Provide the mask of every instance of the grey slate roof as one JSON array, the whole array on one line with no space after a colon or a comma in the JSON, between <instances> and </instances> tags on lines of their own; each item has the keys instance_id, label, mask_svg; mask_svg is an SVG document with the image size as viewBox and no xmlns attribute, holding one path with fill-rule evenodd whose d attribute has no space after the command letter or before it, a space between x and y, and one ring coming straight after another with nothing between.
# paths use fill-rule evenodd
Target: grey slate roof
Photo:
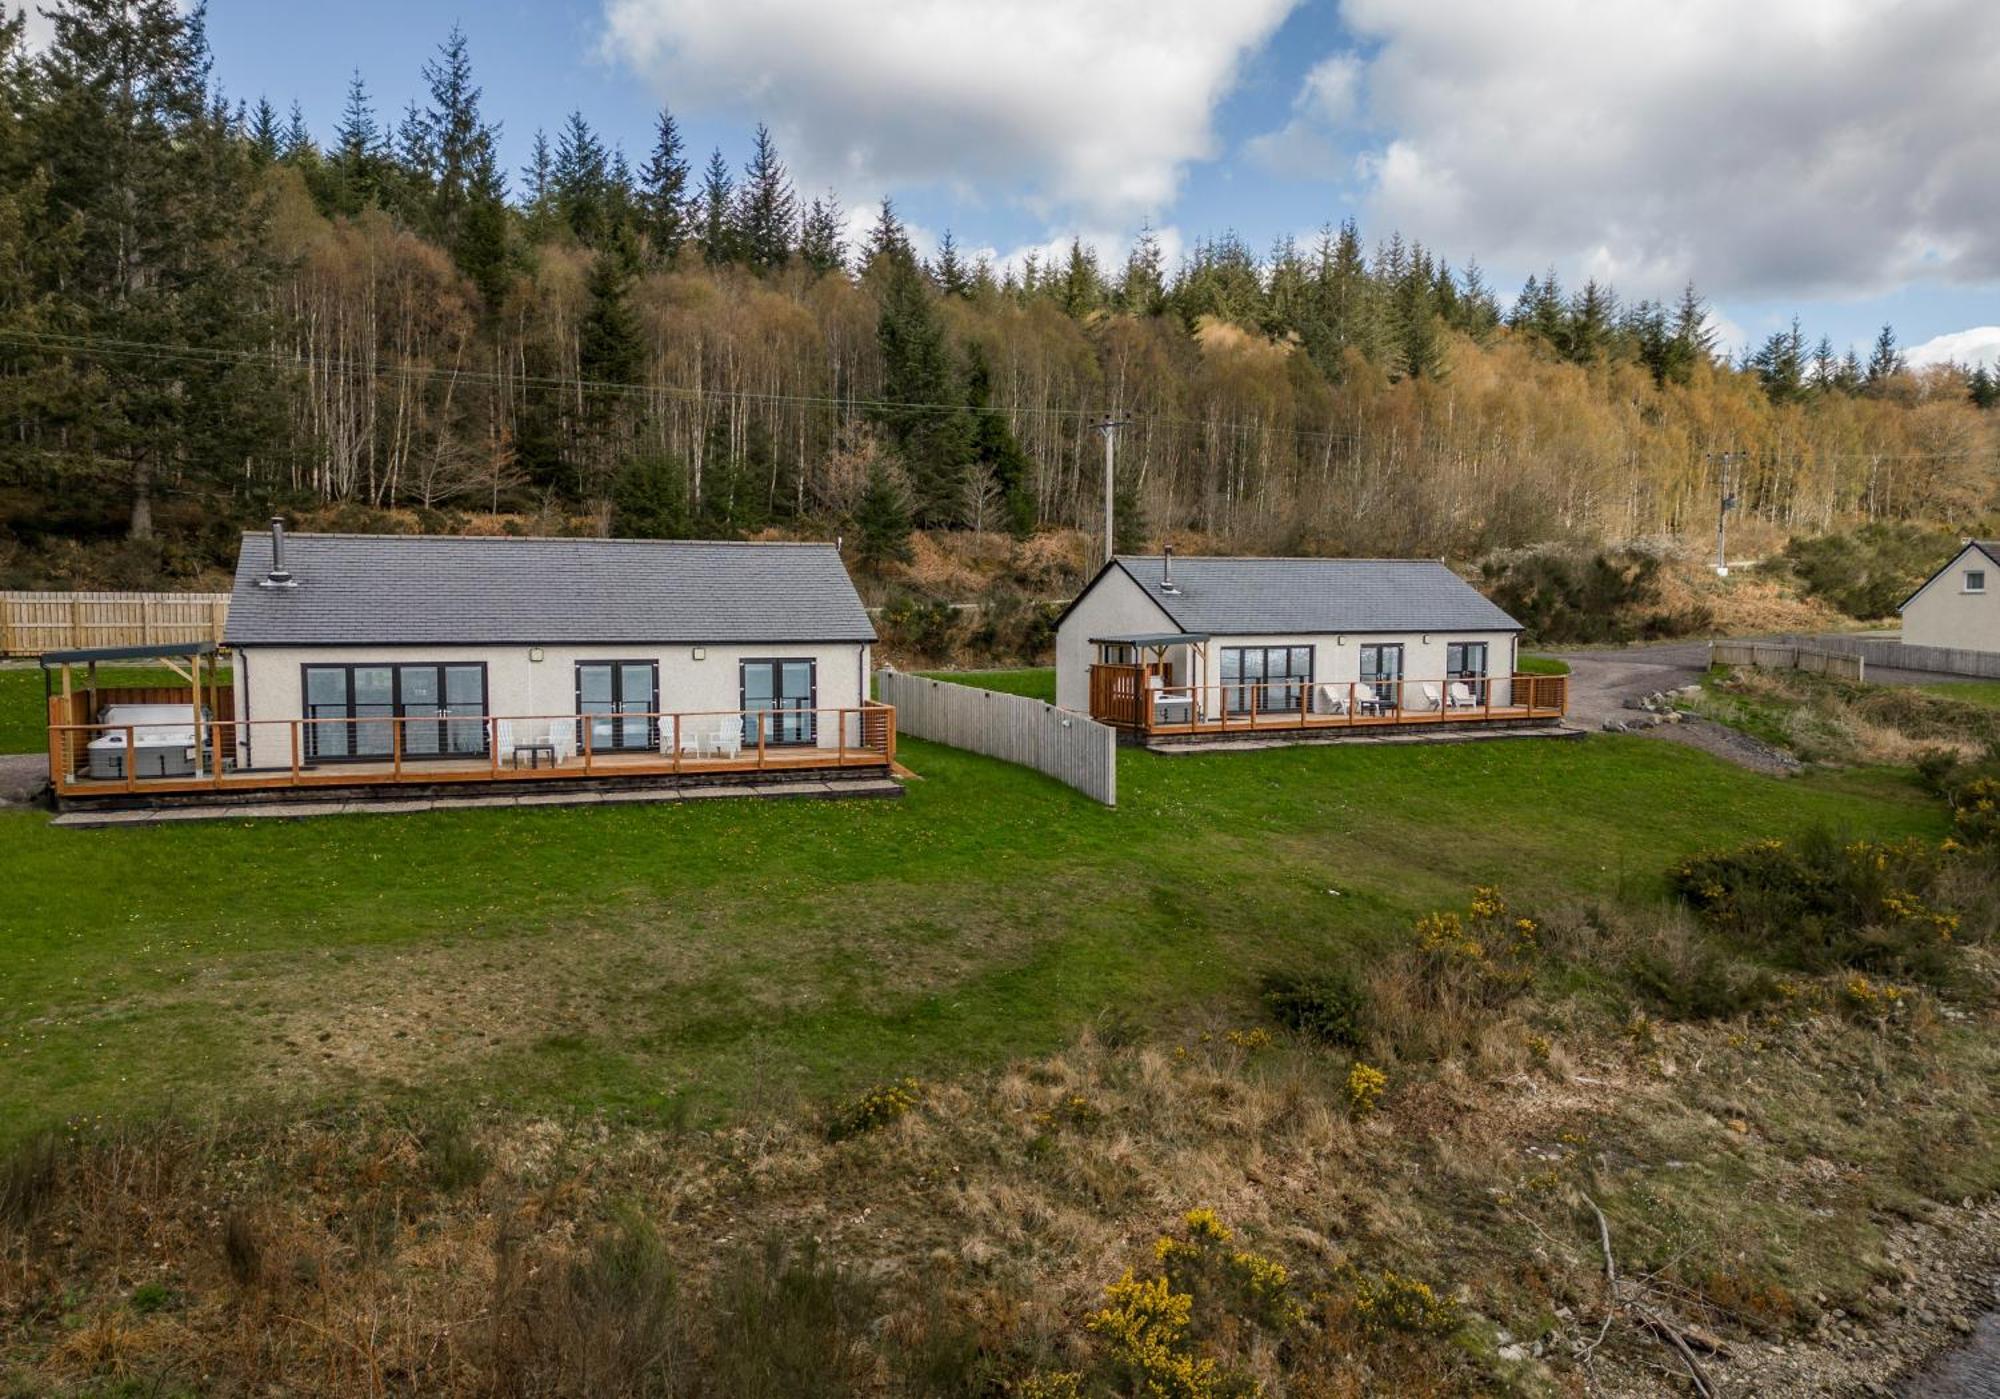
<instances>
[{"instance_id":1,"label":"grey slate roof","mask_svg":"<svg viewBox=\"0 0 2000 1399\"><path fill-rule=\"evenodd\" d=\"M1439 561L1390 559L1174 557L1171 574L1179 595L1161 592L1161 556L1118 556L1116 561L1183 630L1220 635L1521 630L1521 625Z\"/></svg>"},{"instance_id":2,"label":"grey slate roof","mask_svg":"<svg viewBox=\"0 0 2000 1399\"><path fill-rule=\"evenodd\" d=\"M831 544L743 543L547 538L293 534L286 539L286 563L298 586L283 590L258 586L270 569L271 543L266 533L244 534L224 637L227 645L749 643L874 641L874 629L835 549Z\"/></svg>"}]
</instances>

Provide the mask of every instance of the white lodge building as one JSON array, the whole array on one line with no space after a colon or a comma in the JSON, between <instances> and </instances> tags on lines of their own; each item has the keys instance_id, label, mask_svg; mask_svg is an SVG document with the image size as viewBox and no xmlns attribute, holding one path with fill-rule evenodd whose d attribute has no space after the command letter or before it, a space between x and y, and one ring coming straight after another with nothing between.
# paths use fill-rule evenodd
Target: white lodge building
<instances>
[{"instance_id":1,"label":"white lodge building","mask_svg":"<svg viewBox=\"0 0 2000 1399\"><path fill-rule=\"evenodd\" d=\"M1520 625L1440 562L1427 560L1175 557L1115 556L1068 607L1057 626L1057 705L1151 736L1217 733L1245 729L1310 729L1556 719L1562 713L1566 678L1517 675Z\"/></svg>"},{"instance_id":2,"label":"white lodge building","mask_svg":"<svg viewBox=\"0 0 2000 1399\"><path fill-rule=\"evenodd\" d=\"M1971 540L1943 567L1915 591L1901 606L1903 640L1904 644L1987 652L2000 652L2000 541Z\"/></svg>"}]
</instances>

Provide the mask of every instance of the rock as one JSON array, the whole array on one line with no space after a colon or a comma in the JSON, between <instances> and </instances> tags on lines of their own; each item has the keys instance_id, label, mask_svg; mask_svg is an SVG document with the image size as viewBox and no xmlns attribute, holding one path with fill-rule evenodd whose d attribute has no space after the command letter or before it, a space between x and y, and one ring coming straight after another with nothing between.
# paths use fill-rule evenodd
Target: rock
<instances>
[{"instance_id":1,"label":"rock","mask_svg":"<svg viewBox=\"0 0 2000 1399\"><path fill-rule=\"evenodd\" d=\"M1522 1362L1528 1359L1528 1349L1520 1343L1512 1343L1500 1346L1497 1353L1500 1360L1507 1362L1514 1363Z\"/></svg>"}]
</instances>

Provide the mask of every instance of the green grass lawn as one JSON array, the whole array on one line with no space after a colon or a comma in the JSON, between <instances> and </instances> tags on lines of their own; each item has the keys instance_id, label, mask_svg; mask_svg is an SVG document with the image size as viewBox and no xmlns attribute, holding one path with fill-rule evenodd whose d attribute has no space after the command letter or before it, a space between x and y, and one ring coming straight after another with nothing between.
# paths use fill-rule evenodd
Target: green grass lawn
<instances>
[{"instance_id":1,"label":"green grass lawn","mask_svg":"<svg viewBox=\"0 0 2000 1399\"><path fill-rule=\"evenodd\" d=\"M1517 659L1517 668L1520 673L1535 675L1568 675L1572 668L1567 662L1555 657L1530 654L1522 654Z\"/></svg>"},{"instance_id":2,"label":"green grass lawn","mask_svg":"<svg viewBox=\"0 0 2000 1399\"><path fill-rule=\"evenodd\" d=\"M1927 693L1976 705L1985 708L2000 708L2000 681L1967 680L1931 683L1914 687Z\"/></svg>"},{"instance_id":3,"label":"green grass lawn","mask_svg":"<svg viewBox=\"0 0 2000 1399\"><path fill-rule=\"evenodd\" d=\"M0 753L41 753L47 751L47 720L43 673L39 667L0 667ZM174 685L186 683L165 668L101 666L98 675L100 686ZM224 686L231 682L226 668L218 676ZM58 675L53 683L61 684Z\"/></svg>"},{"instance_id":4,"label":"green grass lawn","mask_svg":"<svg viewBox=\"0 0 2000 1399\"><path fill-rule=\"evenodd\" d=\"M903 758L920 776L902 801L756 801L342 816L303 821L186 824L94 832L54 830L41 812L0 813L0 864L8 873L0 950L0 1139L65 1116L308 1105L427 1095L530 1112L600 1109L641 1120L722 1114L1049 1050L1105 1011L1162 1024L1195 1003L1250 1004L1260 972L1282 963L1356 955L1479 882L1503 883L1520 903L1658 897L1662 867L1686 851L1824 824L1855 836L1944 831L1944 817L1906 776L1874 769L1772 781L1677 746L1634 737L1427 746L1327 746L1182 756L1122 753L1119 809L1109 811L1035 773L911 740Z\"/></svg>"},{"instance_id":5,"label":"green grass lawn","mask_svg":"<svg viewBox=\"0 0 2000 1399\"><path fill-rule=\"evenodd\" d=\"M977 671L937 671L924 673L930 678L1028 697L1050 703L1055 703L1056 687L1055 670L1051 667Z\"/></svg>"}]
</instances>

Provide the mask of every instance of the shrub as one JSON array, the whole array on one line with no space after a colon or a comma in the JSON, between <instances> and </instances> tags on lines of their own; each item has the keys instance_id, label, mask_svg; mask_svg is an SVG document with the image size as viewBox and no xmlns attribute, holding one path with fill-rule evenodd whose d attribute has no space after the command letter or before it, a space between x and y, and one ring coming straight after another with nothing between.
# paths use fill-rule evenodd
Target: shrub
<instances>
[{"instance_id":1,"label":"shrub","mask_svg":"<svg viewBox=\"0 0 2000 1399\"><path fill-rule=\"evenodd\" d=\"M1956 535L1905 522L1870 522L1847 534L1793 539L1786 545L1783 559L1808 595L1822 599L1859 620L1890 617L1905 597L1961 546Z\"/></svg>"},{"instance_id":2,"label":"shrub","mask_svg":"<svg viewBox=\"0 0 2000 1399\"><path fill-rule=\"evenodd\" d=\"M915 1078L906 1078L895 1083L880 1086L852 1101L837 1107L830 1116L826 1129L829 1140L838 1142L868 1133L899 1119L908 1113L920 1101L920 1086Z\"/></svg>"},{"instance_id":3,"label":"shrub","mask_svg":"<svg viewBox=\"0 0 2000 1399\"><path fill-rule=\"evenodd\" d=\"M1678 918L1629 954L1624 969L1633 987L1667 1017L1685 1022L1723 1019L1755 1010L1780 997L1777 981L1766 969L1743 965Z\"/></svg>"},{"instance_id":4,"label":"shrub","mask_svg":"<svg viewBox=\"0 0 2000 1399\"><path fill-rule=\"evenodd\" d=\"M1357 1061L1350 1067L1345 1086L1345 1096L1351 1116L1357 1119L1370 1115L1378 1106L1388 1083L1386 1074L1373 1066Z\"/></svg>"},{"instance_id":5,"label":"shrub","mask_svg":"<svg viewBox=\"0 0 2000 1399\"><path fill-rule=\"evenodd\" d=\"M1959 921L1958 914L1933 904L1945 857L1936 848L1914 839L1893 843L1840 843L1821 830L1794 842L1763 840L1732 851L1697 855L1668 872L1670 885L1715 930L1774 963L1815 973L1848 968L1936 978L1945 972Z\"/></svg>"},{"instance_id":6,"label":"shrub","mask_svg":"<svg viewBox=\"0 0 2000 1399\"><path fill-rule=\"evenodd\" d=\"M1352 1048L1361 1045L1367 1000L1365 991L1345 968L1322 972L1279 972L1266 976L1263 989L1264 1000L1274 1017L1288 1028L1333 1046Z\"/></svg>"},{"instance_id":7,"label":"shrub","mask_svg":"<svg viewBox=\"0 0 2000 1399\"><path fill-rule=\"evenodd\" d=\"M454 1112L444 1112L423 1124L420 1135L427 1172L436 1186L447 1193L456 1193L479 1184L491 1168L490 1156L478 1143L466 1118Z\"/></svg>"},{"instance_id":8,"label":"shrub","mask_svg":"<svg viewBox=\"0 0 2000 1399\"><path fill-rule=\"evenodd\" d=\"M1481 567L1484 590L1501 607L1523 623L1530 635L1540 641L1561 643L1626 641L1639 637L1671 637L1704 630L1713 623L1712 613L1698 605L1677 613L1661 610L1660 556L1632 549L1584 553L1551 546L1489 560Z\"/></svg>"},{"instance_id":9,"label":"shrub","mask_svg":"<svg viewBox=\"0 0 2000 1399\"><path fill-rule=\"evenodd\" d=\"M1385 1269L1379 1273L1358 1275L1355 1280L1353 1312L1361 1332L1375 1337L1390 1331L1433 1337L1445 1337L1457 1330L1461 1320L1458 1307L1448 1298L1440 1297L1429 1284Z\"/></svg>"},{"instance_id":10,"label":"shrub","mask_svg":"<svg viewBox=\"0 0 2000 1399\"><path fill-rule=\"evenodd\" d=\"M12 1150L0 1164L0 1225L25 1230L39 1215L54 1195L58 1181L60 1154L58 1139L54 1134L45 1132L31 1137Z\"/></svg>"},{"instance_id":11,"label":"shrub","mask_svg":"<svg viewBox=\"0 0 2000 1399\"><path fill-rule=\"evenodd\" d=\"M1169 1284L1195 1298L1194 1322L1197 1332L1213 1329L1225 1318L1245 1317L1268 1330L1281 1331L1302 1319L1304 1310L1294 1295L1288 1270L1278 1261L1234 1244L1234 1234L1210 1209L1189 1210L1182 1219L1185 1238L1165 1234L1155 1241L1155 1255Z\"/></svg>"},{"instance_id":12,"label":"shrub","mask_svg":"<svg viewBox=\"0 0 2000 1399\"><path fill-rule=\"evenodd\" d=\"M1129 1267L1118 1282L1107 1288L1107 1306L1090 1316L1085 1327L1107 1342L1109 1364L1119 1378L1121 1391L1169 1399L1205 1399L1218 1394L1219 1372L1215 1359L1196 1353L1188 1336L1194 1300L1191 1294L1174 1291L1166 1276L1140 1280Z\"/></svg>"}]
</instances>

